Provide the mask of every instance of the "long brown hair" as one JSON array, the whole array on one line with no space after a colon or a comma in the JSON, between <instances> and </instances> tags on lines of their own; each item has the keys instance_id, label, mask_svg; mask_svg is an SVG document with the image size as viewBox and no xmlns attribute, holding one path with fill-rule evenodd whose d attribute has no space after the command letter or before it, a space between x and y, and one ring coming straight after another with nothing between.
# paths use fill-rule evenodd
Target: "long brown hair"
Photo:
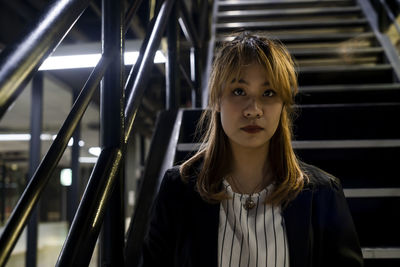
<instances>
[{"instance_id":1,"label":"long brown hair","mask_svg":"<svg viewBox=\"0 0 400 267\"><path fill-rule=\"evenodd\" d=\"M286 49L280 42L258 35L247 32L242 32L231 41L224 43L219 50L215 58L208 86L209 90L209 108L203 112L199 125L206 125L200 148L197 153L182 164L180 168L181 177L186 182L194 173L195 167L201 162L201 167L196 170L197 179L196 184L197 190L203 199L209 202L218 202L228 197L221 185L223 180L228 174L231 157L231 151L228 138L223 130L220 118L220 114L217 110L218 104L221 97L225 82L233 75L238 76L243 66L252 62L257 62L265 67L271 87L278 91L283 101L283 107L278 128L270 140L269 155L273 155L269 160L275 184L275 191L267 198L266 202L275 205L285 205L301 191L307 178L301 170L291 144L292 136L292 118L294 114L294 97L298 91L297 76L292 58Z\"/></svg>"}]
</instances>

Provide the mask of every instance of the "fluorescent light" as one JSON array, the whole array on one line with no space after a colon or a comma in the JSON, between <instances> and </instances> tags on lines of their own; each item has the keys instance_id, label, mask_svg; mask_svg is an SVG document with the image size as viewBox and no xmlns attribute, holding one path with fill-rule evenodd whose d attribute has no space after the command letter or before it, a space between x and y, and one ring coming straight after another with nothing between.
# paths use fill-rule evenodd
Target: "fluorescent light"
<instances>
[{"instance_id":1,"label":"fluorescent light","mask_svg":"<svg viewBox=\"0 0 400 267\"><path fill-rule=\"evenodd\" d=\"M66 56L52 56L46 59L40 67L39 70L51 70L64 69L87 68L92 68L96 66L101 57L100 52L95 54L70 55ZM124 59L126 65L132 65L136 62L140 52L135 51L125 52ZM162 52L158 50L155 55L154 59L154 63L165 63L166 59Z\"/></svg>"},{"instance_id":2,"label":"fluorescent light","mask_svg":"<svg viewBox=\"0 0 400 267\"><path fill-rule=\"evenodd\" d=\"M133 65L137 60L139 56L139 52L125 52L124 57L124 61L125 65ZM155 63L155 60L154 61Z\"/></svg>"},{"instance_id":3,"label":"fluorescent light","mask_svg":"<svg viewBox=\"0 0 400 267\"><path fill-rule=\"evenodd\" d=\"M97 162L98 158L99 157L79 157L79 162L82 163L91 163L93 164Z\"/></svg>"},{"instance_id":4,"label":"fluorescent light","mask_svg":"<svg viewBox=\"0 0 400 267\"><path fill-rule=\"evenodd\" d=\"M31 135L29 134L0 134L0 141L29 141L31 137Z\"/></svg>"},{"instance_id":5,"label":"fluorescent light","mask_svg":"<svg viewBox=\"0 0 400 267\"><path fill-rule=\"evenodd\" d=\"M97 157L99 156L101 152L101 148L99 147L90 147L88 151L89 153Z\"/></svg>"},{"instance_id":6,"label":"fluorescent light","mask_svg":"<svg viewBox=\"0 0 400 267\"><path fill-rule=\"evenodd\" d=\"M101 57L101 54L88 54L86 55L81 55L59 56L53 56L46 59L43 63L39 69L40 70L50 70L63 69L86 68L93 67L97 64Z\"/></svg>"},{"instance_id":7,"label":"fluorescent light","mask_svg":"<svg viewBox=\"0 0 400 267\"><path fill-rule=\"evenodd\" d=\"M31 139L31 135L29 134L0 134L0 141L28 141ZM40 139L44 141L51 140L51 135L49 134L41 134Z\"/></svg>"},{"instance_id":8,"label":"fluorescent light","mask_svg":"<svg viewBox=\"0 0 400 267\"><path fill-rule=\"evenodd\" d=\"M31 135L29 134L0 134L0 141L30 141L31 137ZM47 141L54 140L56 136L57 135L46 134L42 134L41 133L40 138L42 141ZM79 144L80 147L83 147L85 143L83 142L85 141L80 140L78 144ZM68 143L68 146L72 146L73 144L73 138L71 138Z\"/></svg>"},{"instance_id":9,"label":"fluorescent light","mask_svg":"<svg viewBox=\"0 0 400 267\"><path fill-rule=\"evenodd\" d=\"M70 186L72 183L72 170L69 168L65 168L67 169L62 169L60 175L60 182L62 186Z\"/></svg>"}]
</instances>

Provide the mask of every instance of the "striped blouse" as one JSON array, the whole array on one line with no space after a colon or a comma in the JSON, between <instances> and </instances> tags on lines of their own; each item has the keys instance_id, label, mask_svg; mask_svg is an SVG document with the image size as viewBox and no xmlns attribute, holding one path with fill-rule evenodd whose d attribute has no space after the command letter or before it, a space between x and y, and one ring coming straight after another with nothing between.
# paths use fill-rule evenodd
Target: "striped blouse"
<instances>
[{"instance_id":1,"label":"striped blouse","mask_svg":"<svg viewBox=\"0 0 400 267\"><path fill-rule=\"evenodd\" d=\"M248 211L242 206L249 195L236 193L232 191L231 187L225 179L224 184L231 199L222 201L220 206L219 221L218 252L218 267L225 267L232 266L253 267L264 266L271 267L289 267L289 260L288 247L284 221L281 215L281 208L263 204L267 194L273 190L273 184L269 185L266 189L258 193L253 194L252 198L256 206L252 209Z\"/></svg>"}]
</instances>

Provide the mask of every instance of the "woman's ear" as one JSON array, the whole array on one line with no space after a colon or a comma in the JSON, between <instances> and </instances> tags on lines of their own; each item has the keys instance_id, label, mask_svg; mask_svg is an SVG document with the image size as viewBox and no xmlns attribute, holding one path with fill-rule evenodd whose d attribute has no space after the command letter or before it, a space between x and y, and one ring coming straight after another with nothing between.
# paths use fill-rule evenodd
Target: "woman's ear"
<instances>
[{"instance_id":1,"label":"woman's ear","mask_svg":"<svg viewBox=\"0 0 400 267\"><path fill-rule=\"evenodd\" d=\"M218 102L215 107L215 110L218 112L220 112L220 105Z\"/></svg>"},{"instance_id":2,"label":"woman's ear","mask_svg":"<svg viewBox=\"0 0 400 267\"><path fill-rule=\"evenodd\" d=\"M219 99L215 106L216 107L214 107L217 112L220 112L220 104L221 100Z\"/></svg>"}]
</instances>

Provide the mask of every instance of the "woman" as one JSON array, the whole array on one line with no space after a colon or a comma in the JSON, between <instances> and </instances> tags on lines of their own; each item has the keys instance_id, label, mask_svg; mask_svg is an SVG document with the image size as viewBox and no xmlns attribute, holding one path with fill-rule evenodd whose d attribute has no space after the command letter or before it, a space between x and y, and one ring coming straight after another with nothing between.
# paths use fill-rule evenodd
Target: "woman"
<instances>
[{"instance_id":1,"label":"woman","mask_svg":"<svg viewBox=\"0 0 400 267\"><path fill-rule=\"evenodd\" d=\"M148 233L145 240L143 255L144 266L320 266L362 266L363 262L360 248L350 213L339 181L334 177L313 166L301 162L296 158L291 145L291 118L293 114L294 97L297 92L297 79L292 59L281 43L245 32L238 35L234 40L223 45L215 59L209 83L210 94L209 108L203 115L203 122L208 124L200 150L180 166L167 170L156 200Z\"/></svg>"}]
</instances>

